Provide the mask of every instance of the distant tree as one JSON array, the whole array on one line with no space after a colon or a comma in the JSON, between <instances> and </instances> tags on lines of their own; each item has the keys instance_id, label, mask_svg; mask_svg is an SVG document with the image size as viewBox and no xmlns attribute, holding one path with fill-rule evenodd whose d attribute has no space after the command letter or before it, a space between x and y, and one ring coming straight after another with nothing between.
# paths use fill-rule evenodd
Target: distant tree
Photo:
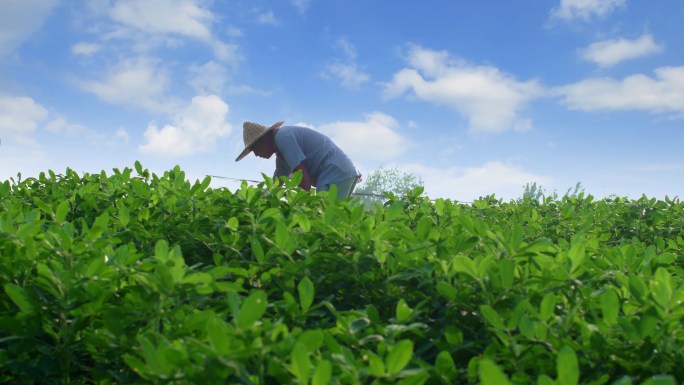
<instances>
[{"instance_id":1,"label":"distant tree","mask_svg":"<svg viewBox=\"0 0 684 385\"><path fill-rule=\"evenodd\" d=\"M524 190L522 195L519 201L524 201L529 200L538 201L545 196L545 192L541 185L537 185L537 182L530 183L526 183L524 187L523 185Z\"/></svg>"},{"instance_id":2,"label":"distant tree","mask_svg":"<svg viewBox=\"0 0 684 385\"><path fill-rule=\"evenodd\" d=\"M548 197L552 200L557 200L559 196L556 191L548 193L543 189L541 185L537 185L537 182L527 183L524 187L523 185L524 190L522 196L517 200L520 201L531 200L536 201L540 201L540 200ZM569 188L563 196L572 197L576 198L583 194L585 190L581 185L581 182L577 182L574 188Z\"/></svg>"},{"instance_id":3,"label":"distant tree","mask_svg":"<svg viewBox=\"0 0 684 385\"><path fill-rule=\"evenodd\" d=\"M564 195L564 196L573 197L577 198L578 197L585 192L585 188L581 186L581 182L577 182L573 191L573 188L569 188Z\"/></svg>"},{"instance_id":4,"label":"distant tree","mask_svg":"<svg viewBox=\"0 0 684 385\"><path fill-rule=\"evenodd\" d=\"M356 188L354 193L364 201L377 202L382 203L385 199L386 193L391 193L398 196L406 195L407 192L424 185L423 180L411 173L405 172L397 168L386 168L382 165L368 176L363 178L362 183Z\"/></svg>"}]
</instances>

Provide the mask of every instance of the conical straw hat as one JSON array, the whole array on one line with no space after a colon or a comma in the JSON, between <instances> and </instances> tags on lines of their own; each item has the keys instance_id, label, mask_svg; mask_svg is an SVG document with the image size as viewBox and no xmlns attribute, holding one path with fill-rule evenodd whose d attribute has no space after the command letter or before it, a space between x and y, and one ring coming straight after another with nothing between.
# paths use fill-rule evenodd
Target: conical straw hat
<instances>
[{"instance_id":1,"label":"conical straw hat","mask_svg":"<svg viewBox=\"0 0 684 385\"><path fill-rule=\"evenodd\" d=\"M259 140L263 136L270 131L283 125L284 121L279 121L270 127L266 127L262 125L256 123L250 122L244 122L243 127L243 136L245 147L244 149L236 159L236 162L243 158L252 151L251 146Z\"/></svg>"}]
</instances>

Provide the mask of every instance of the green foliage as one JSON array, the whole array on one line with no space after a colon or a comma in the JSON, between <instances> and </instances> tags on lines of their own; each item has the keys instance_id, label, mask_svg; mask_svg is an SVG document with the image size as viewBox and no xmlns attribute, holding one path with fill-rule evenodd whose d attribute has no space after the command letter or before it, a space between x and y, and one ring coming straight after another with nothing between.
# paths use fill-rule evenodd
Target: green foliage
<instances>
[{"instance_id":1,"label":"green foliage","mask_svg":"<svg viewBox=\"0 0 684 385\"><path fill-rule=\"evenodd\" d=\"M375 202L382 203L386 200L386 196L390 194L396 196L404 196L409 192L424 187L423 181L418 177L410 173L404 172L397 168L386 168L382 164L377 170L373 171L370 175L363 178L363 182L355 189L355 193L361 196L362 200L366 202Z\"/></svg>"},{"instance_id":2,"label":"green foliage","mask_svg":"<svg viewBox=\"0 0 684 385\"><path fill-rule=\"evenodd\" d=\"M523 195L519 199L519 201L529 201L552 200L558 200L559 198L558 194L554 191L553 193L547 193L541 185L537 185L537 182L530 183L526 183L524 187ZM566 197L580 198L583 196L579 195L584 193L584 189L581 185L581 182L577 182L574 188L569 188L564 195Z\"/></svg>"},{"instance_id":3,"label":"green foliage","mask_svg":"<svg viewBox=\"0 0 684 385\"><path fill-rule=\"evenodd\" d=\"M298 188L296 180L285 180L284 189L267 177L256 188L243 184L237 191L210 188L210 178L190 183L178 166L158 177L136 162L135 169L113 170L113 174L42 173L38 178L0 182L0 383L45 384L396 384L674 384L684 382L684 304L684 205L677 199L596 199L584 193L552 200L503 202L490 195L467 205L441 199L432 202L416 190L367 209L355 199L339 199L328 193L310 194Z\"/></svg>"}]
</instances>

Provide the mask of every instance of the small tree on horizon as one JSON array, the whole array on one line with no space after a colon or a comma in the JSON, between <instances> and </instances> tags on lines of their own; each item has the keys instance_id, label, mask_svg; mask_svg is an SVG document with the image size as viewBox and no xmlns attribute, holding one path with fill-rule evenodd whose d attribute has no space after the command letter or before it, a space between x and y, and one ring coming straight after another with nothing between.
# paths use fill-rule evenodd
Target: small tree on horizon
<instances>
[{"instance_id":1,"label":"small tree on horizon","mask_svg":"<svg viewBox=\"0 0 684 385\"><path fill-rule=\"evenodd\" d=\"M524 190L522 196L517 200L521 201L528 200L538 201L545 197L549 197L553 200L557 200L559 197L558 193L554 189L554 192L549 194L543 189L541 185L537 185L537 182L527 183L523 186ZM581 182L577 182L573 189L572 187L567 190L563 196L572 197L579 197L580 194L584 193L584 187L581 186Z\"/></svg>"},{"instance_id":2,"label":"small tree on horizon","mask_svg":"<svg viewBox=\"0 0 684 385\"><path fill-rule=\"evenodd\" d=\"M386 168L383 164L379 168L374 171L368 176L363 178L362 184L357 187L354 193L360 196L364 201L377 202L382 203L387 193L391 193L399 196L406 195L407 192L424 185L423 180L411 173L403 171L397 168Z\"/></svg>"}]
</instances>

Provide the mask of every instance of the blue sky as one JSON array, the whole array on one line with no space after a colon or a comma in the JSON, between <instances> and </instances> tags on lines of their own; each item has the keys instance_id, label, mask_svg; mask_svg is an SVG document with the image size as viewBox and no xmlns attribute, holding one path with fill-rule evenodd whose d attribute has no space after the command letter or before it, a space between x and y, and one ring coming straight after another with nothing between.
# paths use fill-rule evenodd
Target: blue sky
<instances>
[{"instance_id":1,"label":"blue sky","mask_svg":"<svg viewBox=\"0 0 684 385\"><path fill-rule=\"evenodd\" d=\"M213 175L260 180L260 173L272 174L274 161L249 156L236 164L234 160L242 148L242 123L247 120L269 125L281 120L323 131L347 152L364 175L385 164L423 178L428 196L468 201L491 193L506 200L521 196L524 184L534 182L561 194L579 182L593 196L662 197L682 195L684 179L684 3L680 0L639 1L633 0L414 1L320 0L0 0L0 179L34 176L49 169L61 174L68 167L81 173L132 167L137 159L152 172L161 173L179 164L191 180ZM214 186L237 187L233 181L215 179Z\"/></svg>"}]
</instances>

